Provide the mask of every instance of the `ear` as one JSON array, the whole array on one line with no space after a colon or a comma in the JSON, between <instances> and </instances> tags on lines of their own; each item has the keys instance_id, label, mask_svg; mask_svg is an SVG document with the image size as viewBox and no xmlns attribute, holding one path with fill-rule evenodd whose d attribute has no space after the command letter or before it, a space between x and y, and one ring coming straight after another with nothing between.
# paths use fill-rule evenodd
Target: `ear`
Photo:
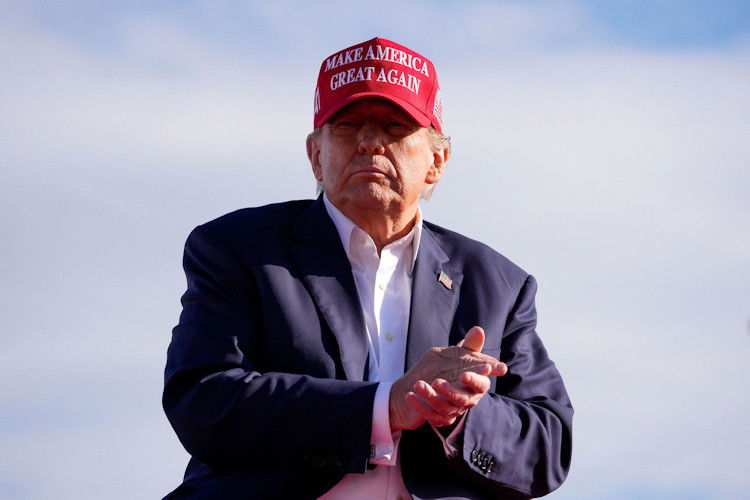
<instances>
[{"instance_id":1,"label":"ear","mask_svg":"<svg viewBox=\"0 0 750 500\"><path fill-rule=\"evenodd\" d=\"M425 181L428 184L433 184L438 182L444 173L450 154L450 147L433 150L433 163L427 173Z\"/></svg>"},{"instance_id":2,"label":"ear","mask_svg":"<svg viewBox=\"0 0 750 500\"><path fill-rule=\"evenodd\" d=\"M320 150L315 131L307 136L306 145L307 153L309 161L310 161L314 176L318 181L322 181L322 169L320 163Z\"/></svg>"}]
</instances>

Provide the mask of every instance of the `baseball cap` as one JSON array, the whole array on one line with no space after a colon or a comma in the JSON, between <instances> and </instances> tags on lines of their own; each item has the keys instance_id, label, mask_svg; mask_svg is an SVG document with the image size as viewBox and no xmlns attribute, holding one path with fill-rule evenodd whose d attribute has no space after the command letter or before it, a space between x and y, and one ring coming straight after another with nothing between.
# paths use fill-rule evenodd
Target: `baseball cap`
<instances>
[{"instance_id":1,"label":"baseball cap","mask_svg":"<svg viewBox=\"0 0 750 500\"><path fill-rule=\"evenodd\" d=\"M368 97L379 97L390 101L400 107L422 127L433 126L442 133L442 97L434 65L430 60L406 47L385 39L377 37L337 52L324 60L320 68L314 100L314 128L318 128L324 124L338 111L349 103Z\"/></svg>"}]
</instances>

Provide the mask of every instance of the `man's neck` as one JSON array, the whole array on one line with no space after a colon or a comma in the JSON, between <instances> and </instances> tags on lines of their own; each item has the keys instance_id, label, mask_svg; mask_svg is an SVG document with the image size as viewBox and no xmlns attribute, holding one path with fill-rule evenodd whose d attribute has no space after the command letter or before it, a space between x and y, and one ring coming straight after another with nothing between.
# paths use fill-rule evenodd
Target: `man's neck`
<instances>
[{"instance_id":1,"label":"man's neck","mask_svg":"<svg viewBox=\"0 0 750 500\"><path fill-rule=\"evenodd\" d=\"M332 204L343 214L369 235L375 244L379 255L385 246L407 235L412 229L417 219L418 204L406 208L396 207L385 210L381 207L369 209L360 207L356 209L347 205L339 206L329 199Z\"/></svg>"},{"instance_id":2,"label":"man's neck","mask_svg":"<svg viewBox=\"0 0 750 500\"><path fill-rule=\"evenodd\" d=\"M412 229L416 220L416 212L414 209L410 215L402 214L395 218L385 217L381 214L379 219L371 217L359 217L347 215L354 223L368 234L373 240L376 246L379 256L383 247L407 235Z\"/></svg>"}]
</instances>

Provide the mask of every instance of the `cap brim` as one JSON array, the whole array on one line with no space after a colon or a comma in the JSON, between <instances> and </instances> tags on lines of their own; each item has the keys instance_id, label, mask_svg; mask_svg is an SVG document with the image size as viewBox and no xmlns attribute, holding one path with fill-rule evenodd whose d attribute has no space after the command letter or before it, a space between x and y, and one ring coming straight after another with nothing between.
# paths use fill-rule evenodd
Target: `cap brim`
<instances>
[{"instance_id":1,"label":"cap brim","mask_svg":"<svg viewBox=\"0 0 750 500\"><path fill-rule=\"evenodd\" d=\"M320 117L320 126L326 123L330 118L347 105L358 100L371 97L375 97L384 99L398 106L416 121L422 127L428 127L433 124L439 131L439 125L435 125L429 117L409 103L399 98L386 93L374 91L367 91L358 93L352 94L343 99L330 108L325 114Z\"/></svg>"}]
</instances>

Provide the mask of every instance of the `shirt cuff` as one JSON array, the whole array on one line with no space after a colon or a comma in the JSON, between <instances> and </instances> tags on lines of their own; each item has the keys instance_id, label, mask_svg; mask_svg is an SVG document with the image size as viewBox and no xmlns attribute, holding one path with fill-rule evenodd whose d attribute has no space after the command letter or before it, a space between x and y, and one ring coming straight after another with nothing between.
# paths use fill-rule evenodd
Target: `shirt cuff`
<instances>
[{"instance_id":1,"label":"shirt cuff","mask_svg":"<svg viewBox=\"0 0 750 500\"><path fill-rule=\"evenodd\" d=\"M369 462L371 464L393 466L397 465L397 451L398 445L401 435L401 431L391 431L389 415L389 401L392 382L380 382L376 390L373 407L371 438L371 448L372 452Z\"/></svg>"},{"instance_id":2,"label":"shirt cuff","mask_svg":"<svg viewBox=\"0 0 750 500\"><path fill-rule=\"evenodd\" d=\"M465 426L467 412L460 416L460 418L457 424L448 436L444 437L437 428L431 426L431 427L440 440L444 450L446 457L450 458L455 457L458 453L456 446L458 442L458 436L462 433Z\"/></svg>"}]
</instances>

